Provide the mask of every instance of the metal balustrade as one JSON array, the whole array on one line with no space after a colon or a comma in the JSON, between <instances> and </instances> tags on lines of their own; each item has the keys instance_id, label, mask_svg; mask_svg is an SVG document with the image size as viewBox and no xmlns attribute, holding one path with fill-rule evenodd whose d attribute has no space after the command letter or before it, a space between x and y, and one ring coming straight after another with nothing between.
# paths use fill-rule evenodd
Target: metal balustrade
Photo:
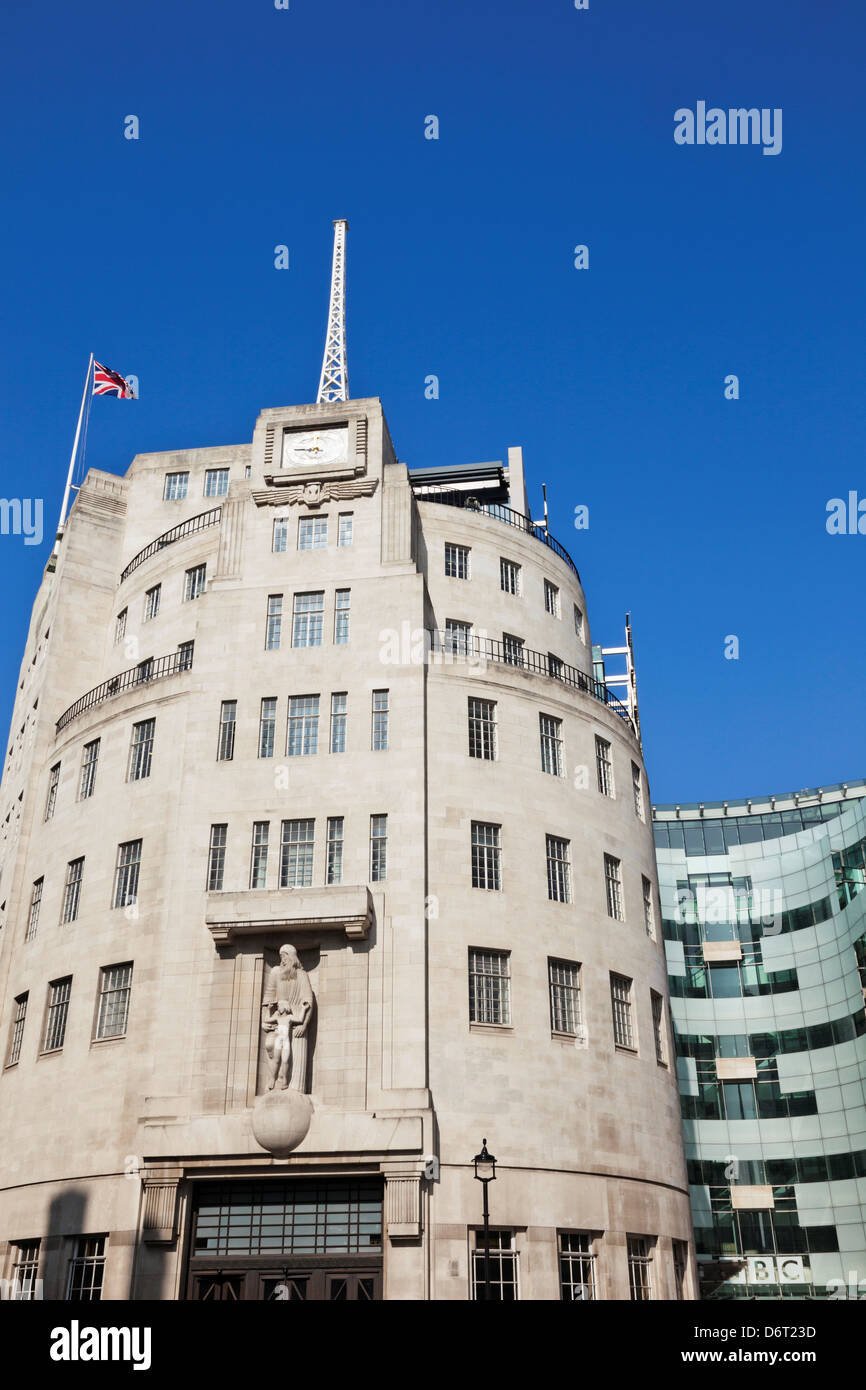
<instances>
[{"instance_id":1,"label":"metal balustrade","mask_svg":"<svg viewBox=\"0 0 866 1390\"><path fill-rule=\"evenodd\" d=\"M191 669L193 662L193 650L191 642L187 647L160 658L150 658L102 683L82 696L61 715L56 724L56 730L58 734L74 719L87 710L115 696L162 678Z\"/></svg>"},{"instance_id":2,"label":"metal balustrade","mask_svg":"<svg viewBox=\"0 0 866 1390\"><path fill-rule=\"evenodd\" d=\"M120 577L121 583L149 558L168 546L174 543L211 526L220 524L222 507L217 507L188 519L167 531L157 538L135 556L124 569Z\"/></svg>"},{"instance_id":3,"label":"metal balustrade","mask_svg":"<svg viewBox=\"0 0 866 1390\"><path fill-rule=\"evenodd\" d=\"M416 491L416 500L420 502L429 502L457 507L464 510L492 517L518 529L538 540L556 553L572 570L579 580L579 573L576 565L564 547L542 526L537 525L521 513L501 504L495 503L482 504L471 494L453 490L426 494Z\"/></svg>"}]
</instances>

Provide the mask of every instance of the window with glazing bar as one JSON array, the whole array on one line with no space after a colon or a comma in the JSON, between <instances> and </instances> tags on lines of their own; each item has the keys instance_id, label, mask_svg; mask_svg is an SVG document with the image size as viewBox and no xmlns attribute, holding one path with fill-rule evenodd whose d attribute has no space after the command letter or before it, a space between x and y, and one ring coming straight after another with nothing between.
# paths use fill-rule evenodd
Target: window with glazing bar
<instances>
[{"instance_id":1,"label":"window with glazing bar","mask_svg":"<svg viewBox=\"0 0 866 1390\"><path fill-rule=\"evenodd\" d=\"M184 601L191 601L196 599L204 593L206 585L206 563L190 568L185 573Z\"/></svg>"},{"instance_id":2,"label":"window with glazing bar","mask_svg":"<svg viewBox=\"0 0 866 1390\"><path fill-rule=\"evenodd\" d=\"M61 925L69 923L77 919L79 907L83 874L84 857L80 857L68 862L67 868L61 917Z\"/></svg>"},{"instance_id":3,"label":"window with glazing bar","mask_svg":"<svg viewBox=\"0 0 866 1390\"><path fill-rule=\"evenodd\" d=\"M610 978L614 1040L617 1046L634 1050L635 1046L632 1019L631 993L632 983L631 979L611 972Z\"/></svg>"},{"instance_id":4,"label":"window with glazing bar","mask_svg":"<svg viewBox=\"0 0 866 1390\"><path fill-rule=\"evenodd\" d=\"M298 550L305 551L326 548L328 535L328 516L309 516L299 518L298 525Z\"/></svg>"},{"instance_id":5,"label":"window with glazing bar","mask_svg":"<svg viewBox=\"0 0 866 1390\"><path fill-rule=\"evenodd\" d=\"M472 821L471 826L471 856L472 886L488 890L499 891L502 885L501 868L501 825Z\"/></svg>"},{"instance_id":6,"label":"window with glazing bar","mask_svg":"<svg viewBox=\"0 0 866 1390\"><path fill-rule=\"evenodd\" d=\"M132 961L102 968L100 972L100 986L95 1035L96 1040L123 1036L126 1032L131 992L133 968Z\"/></svg>"},{"instance_id":7,"label":"window with glazing bar","mask_svg":"<svg viewBox=\"0 0 866 1390\"><path fill-rule=\"evenodd\" d=\"M274 756L277 706L277 697L265 697L261 699L260 714L259 737L258 758L270 758Z\"/></svg>"},{"instance_id":8,"label":"window with glazing bar","mask_svg":"<svg viewBox=\"0 0 866 1390\"><path fill-rule=\"evenodd\" d=\"M250 876L250 889L265 889L267 885L267 872L269 845L269 821L259 821L253 823Z\"/></svg>"},{"instance_id":9,"label":"window with glazing bar","mask_svg":"<svg viewBox=\"0 0 866 1390\"><path fill-rule=\"evenodd\" d=\"M40 1240L28 1240L12 1243L11 1291L9 1295L12 1301L34 1301L42 1296L38 1286L38 1270L40 1247Z\"/></svg>"},{"instance_id":10,"label":"window with glazing bar","mask_svg":"<svg viewBox=\"0 0 866 1390\"><path fill-rule=\"evenodd\" d=\"M388 750L389 730L389 690L374 690L372 694L372 730L371 747L373 751L384 751Z\"/></svg>"},{"instance_id":11,"label":"window with glazing bar","mask_svg":"<svg viewBox=\"0 0 866 1390\"><path fill-rule=\"evenodd\" d=\"M444 647L445 651L453 654L466 656L469 652L471 645L471 623L446 617Z\"/></svg>"},{"instance_id":12,"label":"window with glazing bar","mask_svg":"<svg viewBox=\"0 0 866 1390\"><path fill-rule=\"evenodd\" d=\"M353 513L340 513L338 525L338 547L345 547L353 545Z\"/></svg>"},{"instance_id":13,"label":"window with glazing bar","mask_svg":"<svg viewBox=\"0 0 866 1390\"><path fill-rule=\"evenodd\" d=\"M290 696L287 747L287 756L291 757L317 754L318 741L319 695Z\"/></svg>"},{"instance_id":14,"label":"window with glazing bar","mask_svg":"<svg viewBox=\"0 0 866 1390\"><path fill-rule=\"evenodd\" d=\"M279 517L274 520L273 526L272 551L276 553L285 553L288 548L288 541L289 521L289 517Z\"/></svg>"},{"instance_id":15,"label":"window with glazing bar","mask_svg":"<svg viewBox=\"0 0 866 1390\"><path fill-rule=\"evenodd\" d=\"M569 840L547 834L546 839L546 850L548 895L550 900L566 903L571 902L571 876L569 856Z\"/></svg>"},{"instance_id":16,"label":"window with glazing bar","mask_svg":"<svg viewBox=\"0 0 866 1390\"><path fill-rule=\"evenodd\" d=\"M327 849L326 884L338 884L342 882L343 843L344 833L344 817L328 817L327 828Z\"/></svg>"},{"instance_id":17,"label":"window with glazing bar","mask_svg":"<svg viewBox=\"0 0 866 1390\"><path fill-rule=\"evenodd\" d=\"M127 780L132 781L142 780L150 776L155 732L155 718L133 724L129 754Z\"/></svg>"},{"instance_id":18,"label":"window with glazing bar","mask_svg":"<svg viewBox=\"0 0 866 1390\"><path fill-rule=\"evenodd\" d=\"M53 817L56 805L61 763L57 763L50 769L45 811L44 819L47 821Z\"/></svg>"},{"instance_id":19,"label":"window with glazing bar","mask_svg":"<svg viewBox=\"0 0 866 1390\"><path fill-rule=\"evenodd\" d=\"M14 998L14 1004L7 1057L7 1065L16 1065L20 1058L29 995L28 991Z\"/></svg>"},{"instance_id":20,"label":"window with glazing bar","mask_svg":"<svg viewBox=\"0 0 866 1390\"><path fill-rule=\"evenodd\" d=\"M539 720L541 755L541 771L559 777L564 776L562 752L562 720L545 714L539 714Z\"/></svg>"},{"instance_id":21,"label":"window with glazing bar","mask_svg":"<svg viewBox=\"0 0 866 1390\"><path fill-rule=\"evenodd\" d=\"M653 892L651 880L645 876L642 876L642 888L645 928L648 936L655 937L654 909L653 904Z\"/></svg>"},{"instance_id":22,"label":"window with glazing bar","mask_svg":"<svg viewBox=\"0 0 866 1390\"><path fill-rule=\"evenodd\" d=\"M183 500L187 497L189 472L170 472L165 475L164 486L164 500Z\"/></svg>"},{"instance_id":23,"label":"window with glazing bar","mask_svg":"<svg viewBox=\"0 0 866 1390\"><path fill-rule=\"evenodd\" d=\"M117 614L115 621L114 641L115 645L119 644L125 637L128 612L126 607Z\"/></svg>"},{"instance_id":24,"label":"window with glazing bar","mask_svg":"<svg viewBox=\"0 0 866 1390\"><path fill-rule=\"evenodd\" d=\"M465 580L469 578L469 562L470 548L462 545L445 542L445 576Z\"/></svg>"},{"instance_id":25,"label":"window with glazing bar","mask_svg":"<svg viewBox=\"0 0 866 1390\"><path fill-rule=\"evenodd\" d=\"M644 819L643 800L642 777L641 771L638 765L633 762L631 764L632 776L633 798L635 815L642 820Z\"/></svg>"},{"instance_id":26,"label":"window with glazing bar","mask_svg":"<svg viewBox=\"0 0 866 1390\"><path fill-rule=\"evenodd\" d=\"M476 1231L474 1248L472 1252L472 1300L517 1301L519 1297L518 1254L514 1247L514 1232L500 1229L490 1231L488 1240L489 1258L487 1262L488 1278L485 1286L485 1244L483 1231Z\"/></svg>"},{"instance_id":27,"label":"window with glazing bar","mask_svg":"<svg viewBox=\"0 0 866 1390\"><path fill-rule=\"evenodd\" d=\"M229 468L211 468L205 471L204 492L204 497L219 497L227 495L229 484Z\"/></svg>"},{"instance_id":28,"label":"window with glazing bar","mask_svg":"<svg viewBox=\"0 0 866 1390\"><path fill-rule=\"evenodd\" d=\"M314 819L295 819L282 822L280 866L280 888L295 888L311 886L312 882L314 847Z\"/></svg>"},{"instance_id":29,"label":"window with glazing bar","mask_svg":"<svg viewBox=\"0 0 866 1390\"><path fill-rule=\"evenodd\" d=\"M137 903L138 891L142 841L139 839L119 844L118 850L113 899L113 906L120 909Z\"/></svg>"},{"instance_id":30,"label":"window with glazing bar","mask_svg":"<svg viewBox=\"0 0 866 1390\"><path fill-rule=\"evenodd\" d=\"M331 695L330 732L329 748L331 753L341 753L346 751L347 725L347 692L336 692Z\"/></svg>"},{"instance_id":31,"label":"window with glazing bar","mask_svg":"<svg viewBox=\"0 0 866 1390\"><path fill-rule=\"evenodd\" d=\"M551 1027L552 1031L571 1035L575 1035L578 1027L582 1022L580 991L579 963L550 958L548 962Z\"/></svg>"},{"instance_id":32,"label":"window with glazing bar","mask_svg":"<svg viewBox=\"0 0 866 1390\"><path fill-rule=\"evenodd\" d=\"M350 623L350 605L351 591L347 589L338 589L335 593L334 638L335 645L345 645L349 643Z\"/></svg>"},{"instance_id":33,"label":"window with glazing bar","mask_svg":"<svg viewBox=\"0 0 866 1390\"><path fill-rule=\"evenodd\" d=\"M503 633L502 643L504 663L521 667L524 663L524 640L511 634Z\"/></svg>"},{"instance_id":34,"label":"window with glazing bar","mask_svg":"<svg viewBox=\"0 0 866 1390\"><path fill-rule=\"evenodd\" d=\"M386 814L375 814L370 816L370 882L377 882L384 881L387 876L387 826L388 818Z\"/></svg>"},{"instance_id":35,"label":"window with glazing bar","mask_svg":"<svg viewBox=\"0 0 866 1390\"><path fill-rule=\"evenodd\" d=\"M144 612L143 617L145 621L149 621L155 618L159 612L161 593L161 584L157 584L145 592Z\"/></svg>"},{"instance_id":36,"label":"window with glazing bar","mask_svg":"<svg viewBox=\"0 0 866 1390\"><path fill-rule=\"evenodd\" d=\"M544 579L544 592L545 608L546 612L552 616L559 618L560 614L559 597L559 588L549 580Z\"/></svg>"},{"instance_id":37,"label":"window with glazing bar","mask_svg":"<svg viewBox=\"0 0 866 1390\"><path fill-rule=\"evenodd\" d=\"M323 633L324 591L294 594L293 610L292 647L297 648L322 646Z\"/></svg>"},{"instance_id":38,"label":"window with glazing bar","mask_svg":"<svg viewBox=\"0 0 866 1390\"><path fill-rule=\"evenodd\" d=\"M47 1052L61 1049L64 1043L71 989L72 977L65 977L49 984L43 1051Z\"/></svg>"},{"instance_id":39,"label":"window with glazing bar","mask_svg":"<svg viewBox=\"0 0 866 1390\"><path fill-rule=\"evenodd\" d=\"M521 566L517 563L504 558L500 558L500 582L502 591L517 596L520 592L520 574Z\"/></svg>"},{"instance_id":40,"label":"window with glazing bar","mask_svg":"<svg viewBox=\"0 0 866 1390\"><path fill-rule=\"evenodd\" d=\"M559 1261L561 1297L563 1301L595 1301L598 1297L597 1258L593 1232L559 1232Z\"/></svg>"},{"instance_id":41,"label":"window with glazing bar","mask_svg":"<svg viewBox=\"0 0 866 1390\"><path fill-rule=\"evenodd\" d=\"M655 1047L657 1063L663 1066L667 1064L664 1033L664 1003L662 995L651 989L651 1000Z\"/></svg>"},{"instance_id":42,"label":"window with glazing bar","mask_svg":"<svg viewBox=\"0 0 866 1390\"><path fill-rule=\"evenodd\" d=\"M227 823L211 824L209 845L207 879L207 889L211 892L223 891L225 860L227 840Z\"/></svg>"},{"instance_id":43,"label":"window with glazing bar","mask_svg":"<svg viewBox=\"0 0 866 1390\"><path fill-rule=\"evenodd\" d=\"M486 950L469 948L469 1022L503 1025L511 1025L510 1003L510 953L506 951Z\"/></svg>"},{"instance_id":44,"label":"window with glazing bar","mask_svg":"<svg viewBox=\"0 0 866 1390\"><path fill-rule=\"evenodd\" d=\"M610 742L596 735L595 740L598 790L605 796L613 797L614 791L613 769Z\"/></svg>"},{"instance_id":45,"label":"window with glazing bar","mask_svg":"<svg viewBox=\"0 0 866 1390\"><path fill-rule=\"evenodd\" d=\"M281 642L281 629L283 596L280 594L269 596L267 608L266 627L266 637L265 650L278 650Z\"/></svg>"},{"instance_id":46,"label":"window with glazing bar","mask_svg":"<svg viewBox=\"0 0 866 1390\"><path fill-rule=\"evenodd\" d=\"M101 1301L104 1276L106 1236L80 1236L75 1243L74 1254L69 1263L66 1297L68 1301Z\"/></svg>"},{"instance_id":47,"label":"window with glazing bar","mask_svg":"<svg viewBox=\"0 0 866 1390\"><path fill-rule=\"evenodd\" d=\"M44 882L44 878L42 876L33 882L25 941L31 941L36 933L38 925Z\"/></svg>"},{"instance_id":48,"label":"window with glazing bar","mask_svg":"<svg viewBox=\"0 0 866 1390\"><path fill-rule=\"evenodd\" d=\"M496 701L468 696L468 714L469 756L485 760L496 760L497 754Z\"/></svg>"},{"instance_id":49,"label":"window with glazing bar","mask_svg":"<svg viewBox=\"0 0 866 1390\"><path fill-rule=\"evenodd\" d=\"M652 1263L652 1242L648 1237L628 1235L627 1240L627 1250L629 1274L630 1297L631 1301L649 1301L652 1297L651 1267Z\"/></svg>"},{"instance_id":50,"label":"window with glazing bar","mask_svg":"<svg viewBox=\"0 0 866 1390\"><path fill-rule=\"evenodd\" d=\"M621 861L612 855L604 854L604 864L607 910L609 916L617 920L624 920L621 874Z\"/></svg>"},{"instance_id":51,"label":"window with glazing bar","mask_svg":"<svg viewBox=\"0 0 866 1390\"><path fill-rule=\"evenodd\" d=\"M218 739L217 761L229 761L233 759L235 740L237 701L233 700L221 701L220 721Z\"/></svg>"}]
</instances>

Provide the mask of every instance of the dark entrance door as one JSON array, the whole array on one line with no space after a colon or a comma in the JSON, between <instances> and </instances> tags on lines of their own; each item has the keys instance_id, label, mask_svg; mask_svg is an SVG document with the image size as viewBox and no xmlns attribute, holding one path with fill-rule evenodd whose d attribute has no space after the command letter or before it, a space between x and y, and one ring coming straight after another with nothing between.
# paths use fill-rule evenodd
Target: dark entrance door
<instances>
[{"instance_id":1,"label":"dark entrance door","mask_svg":"<svg viewBox=\"0 0 866 1390\"><path fill-rule=\"evenodd\" d=\"M225 1274L220 1271L216 1273L201 1273L194 1276L191 1297L198 1301L218 1301L222 1300L237 1301L241 1298L244 1279L242 1274Z\"/></svg>"}]
</instances>

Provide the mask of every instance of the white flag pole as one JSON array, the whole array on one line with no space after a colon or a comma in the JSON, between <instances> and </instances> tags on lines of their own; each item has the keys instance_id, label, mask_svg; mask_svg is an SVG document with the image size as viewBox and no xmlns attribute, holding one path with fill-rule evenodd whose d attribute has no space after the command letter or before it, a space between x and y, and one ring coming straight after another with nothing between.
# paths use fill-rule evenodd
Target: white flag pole
<instances>
[{"instance_id":1,"label":"white flag pole","mask_svg":"<svg viewBox=\"0 0 866 1390\"><path fill-rule=\"evenodd\" d=\"M88 366L75 435L58 525L55 543L55 555L58 548L66 517L83 418L87 401L88 390L95 356L91 353L89 359Z\"/></svg>"}]
</instances>

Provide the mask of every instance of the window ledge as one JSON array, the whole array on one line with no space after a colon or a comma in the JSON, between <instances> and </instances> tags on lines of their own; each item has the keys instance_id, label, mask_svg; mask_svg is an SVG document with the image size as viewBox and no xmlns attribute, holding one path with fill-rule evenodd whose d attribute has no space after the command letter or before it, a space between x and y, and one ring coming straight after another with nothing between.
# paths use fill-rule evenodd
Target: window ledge
<instances>
[{"instance_id":1,"label":"window ledge","mask_svg":"<svg viewBox=\"0 0 866 1390\"><path fill-rule=\"evenodd\" d=\"M637 1047L628 1046L623 1044L615 1043L615 1051L628 1055L631 1055L637 1057L639 1055Z\"/></svg>"},{"instance_id":2,"label":"window ledge","mask_svg":"<svg viewBox=\"0 0 866 1390\"><path fill-rule=\"evenodd\" d=\"M476 1032L499 1033L514 1033L514 1025L508 1024L487 1023L470 1021L469 1026L470 1031Z\"/></svg>"},{"instance_id":3,"label":"window ledge","mask_svg":"<svg viewBox=\"0 0 866 1390\"><path fill-rule=\"evenodd\" d=\"M127 1037L127 1033L103 1038L91 1038L90 1043L91 1047L101 1047L110 1044L124 1042Z\"/></svg>"}]
</instances>

